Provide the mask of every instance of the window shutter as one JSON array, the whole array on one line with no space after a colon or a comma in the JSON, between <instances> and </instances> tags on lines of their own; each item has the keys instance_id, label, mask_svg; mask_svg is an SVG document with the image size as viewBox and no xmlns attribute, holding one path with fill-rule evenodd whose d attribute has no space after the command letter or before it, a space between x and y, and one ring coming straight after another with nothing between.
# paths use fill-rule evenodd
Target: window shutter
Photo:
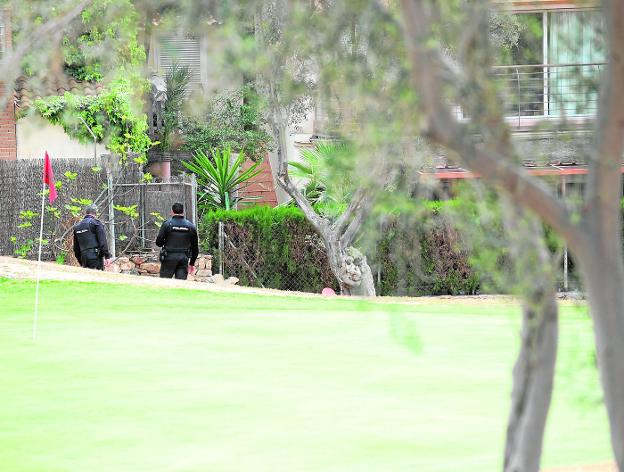
<instances>
[{"instance_id":1,"label":"window shutter","mask_svg":"<svg viewBox=\"0 0 624 472\"><path fill-rule=\"evenodd\" d=\"M5 51L5 25L4 12L0 10L0 57L1 59L4 55Z\"/></svg>"},{"instance_id":2,"label":"window shutter","mask_svg":"<svg viewBox=\"0 0 624 472\"><path fill-rule=\"evenodd\" d=\"M190 88L194 90L201 87L202 81L201 75L200 40L196 38L167 36L159 39L159 66L163 73L168 72L176 61L179 65L189 67L191 73Z\"/></svg>"}]
</instances>

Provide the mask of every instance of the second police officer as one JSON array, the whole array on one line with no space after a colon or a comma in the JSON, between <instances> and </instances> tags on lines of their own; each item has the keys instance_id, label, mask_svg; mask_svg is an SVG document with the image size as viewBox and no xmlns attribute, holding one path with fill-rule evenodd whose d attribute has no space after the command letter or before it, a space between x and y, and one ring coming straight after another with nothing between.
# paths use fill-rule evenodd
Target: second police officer
<instances>
[{"instance_id":1,"label":"second police officer","mask_svg":"<svg viewBox=\"0 0 624 472\"><path fill-rule=\"evenodd\" d=\"M163 223L156 239L156 245L162 248L160 257L161 263L160 278L170 278L174 275L176 279L186 280L189 272L193 274L195 270L194 265L199 253L198 242L198 235L195 225L183 217L183 205L180 203L175 203L172 207L172 217Z\"/></svg>"}]
</instances>

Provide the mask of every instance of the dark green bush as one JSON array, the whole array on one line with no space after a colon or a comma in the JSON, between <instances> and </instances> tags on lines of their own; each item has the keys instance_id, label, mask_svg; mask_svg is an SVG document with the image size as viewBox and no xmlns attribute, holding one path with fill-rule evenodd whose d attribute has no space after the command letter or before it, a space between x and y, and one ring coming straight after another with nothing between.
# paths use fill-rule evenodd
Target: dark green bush
<instances>
[{"instance_id":1,"label":"dark green bush","mask_svg":"<svg viewBox=\"0 0 624 472\"><path fill-rule=\"evenodd\" d=\"M222 221L228 238L225 242L224 270L227 276L232 275L239 277L242 285L320 293L323 287L339 288L329 266L323 243L298 208L290 207L269 208L265 207L255 207L241 211L215 211L207 214L202 221L200 228L202 250L215 255L214 267L218 267L218 223ZM417 295L472 294L479 289L479 278L468 262L468 254L462 250L458 234L437 216L437 208L433 208L424 227L431 228L418 235L406 230L397 221L388 226L379 243L375 254L367 254L376 279L379 271L381 283L377 290L379 295Z\"/></svg>"},{"instance_id":2,"label":"dark green bush","mask_svg":"<svg viewBox=\"0 0 624 472\"><path fill-rule=\"evenodd\" d=\"M223 221L226 238L224 252L224 270L226 274L238 277L242 285L319 293L325 287L339 288L330 268L322 241L298 208L288 207L271 208L267 207L255 207L240 211L229 211L223 210L210 212L203 219L200 226L201 244L203 250L215 255L214 267L218 267L219 262L218 241L218 223Z\"/></svg>"},{"instance_id":3,"label":"dark green bush","mask_svg":"<svg viewBox=\"0 0 624 472\"><path fill-rule=\"evenodd\" d=\"M372 270L378 294L407 296L472 294L485 291L509 292L513 289L496 279L492 274L511 269L504 248L493 249L479 248L470 254L464 247L458 229L442 216L444 208L457 202L428 202L416 230L402 217L386 224L375 247L365 252ZM225 273L240 277L242 285L319 293L324 286L339 289L328 264L323 243L297 207L283 207L277 208L258 207L240 211L221 211L209 213L201 223L202 249L216 256L214 267L218 267L217 222L222 221L229 239L225 245ZM562 254L562 243L550 229L546 228L547 244L553 254ZM569 260L570 287L575 288L579 286L573 260ZM557 271L558 283L562 287L562 271Z\"/></svg>"},{"instance_id":4,"label":"dark green bush","mask_svg":"<svg viewBox=\"0 0 624 472\"><path fill-rule=\"evenodd\" d=\"M409 226L403 226L401 218L389 222L380 238L376 254L371 256L371 262L381 270L378 291L379 295L421 296L426 295L465 295L477 293L480 287L480 278L470 264L469 255L463 248L458 232L447 223L438 213L443 204L439 202L430 202L417 231Z\"/></svg>"}]
</instances>

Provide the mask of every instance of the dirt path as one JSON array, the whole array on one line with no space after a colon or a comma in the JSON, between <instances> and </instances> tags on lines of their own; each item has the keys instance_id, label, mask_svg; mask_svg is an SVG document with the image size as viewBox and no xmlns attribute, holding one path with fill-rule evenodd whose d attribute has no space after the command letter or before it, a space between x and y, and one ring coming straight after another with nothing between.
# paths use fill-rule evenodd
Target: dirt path
<instances>
[{"instance_id":1,"label":"dirt path","mask_svg":"<svg viewBox=\"0 0 624 472\"><path fill-rule=\"evenodd\" d=\"M117 283L166 288L177 288L198 290L221 291L277 296L320 297L322 295L307 293L236 286L226 286L197 282L160 279L155 277L141 276L89 270L78 267L62 265L50 262L42 262L40 270L41 279L46 280ZM514 297L494 295L479 295L477 296L447 296L425 297L378 297L374 301L384 303L428 304L435 303L442 303L466 305L479 304L498 304L515 303ZM37 262L9 257L0 256L0 277L20 279L36 279L37 269Z\"/></svg>"},{"instance_id":2,"label":"dirt path","mask_svg":"<svg viewBox=\"0 0 624 472\"><path fill-rule=\"evenodd\" d=\"M141 276L83 269L83 268L58 264L50 262L41 262L40 274L41 280L53 280L87 282L120 283L141 286L168 288L177 288L197 290L224 291L284 296L291 295L302 295L315 296L312 294L303 294L296 292L286 292L245 287L220 285L171 279L161 279L157 277ZM0 277L19 279L36 279L37 273L37 262L9 257L0 256Z\"/></svg>"}]
</instances>

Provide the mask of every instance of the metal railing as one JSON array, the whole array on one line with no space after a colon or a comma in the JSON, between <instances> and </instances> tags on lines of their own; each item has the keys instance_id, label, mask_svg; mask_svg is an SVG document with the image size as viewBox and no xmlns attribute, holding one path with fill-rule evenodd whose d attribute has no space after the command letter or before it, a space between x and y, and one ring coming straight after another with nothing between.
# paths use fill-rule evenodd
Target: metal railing
<instances>
[{"instance_id":1,"label":"metal railing","mask_svg":"<svg viewBox=\"0 0 624 472\"><path fill-rule=\"evenodd\" d=\"M499 82L507 116L514 119L520 126L523 122L522 118L532 117L539 118L551 118L586 117L595 115L598 107L598 92L601 73L607 63L572 63L570 64L550 64L499 66L493 68L494 78Z\"/></svg>"},{"instance_id":2,"label":"metal railing","mask_svg":"<svg viewBox=\"0 0 624 472\"><path fill-rule=\"evenodd\" d=\"M595 115L598 107L598 94L601 74L607 63L597 62L591 63L550 64L498 66L493 67L493 76L499 86L499 92L503 100L505 114L510 124L518 127L527 126L544 119L586 119ZM469 116L459 107L454 108L462 120Z\"/></svg>"}]
</instances>

